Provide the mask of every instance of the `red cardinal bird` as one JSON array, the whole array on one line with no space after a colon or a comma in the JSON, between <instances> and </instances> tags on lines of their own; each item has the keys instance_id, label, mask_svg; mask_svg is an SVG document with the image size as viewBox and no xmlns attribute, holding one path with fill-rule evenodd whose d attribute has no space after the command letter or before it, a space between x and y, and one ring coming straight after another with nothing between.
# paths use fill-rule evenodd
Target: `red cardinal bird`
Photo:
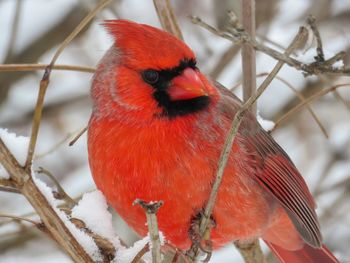
<instances>
[{"instance_id":1,"label":"red cardinal bird","mask_svg":"<svg viewBox=\"0 0 350 263\"><path fill-rule=\"evenodd\" d=\"M216 173L218 160L228 131L236 112L241 106L241 101L227 90L205 77L197 68L195 55L187 45L173 36L153 27L124 20L106 21L105 26L116 41L101 61L93 79L91 91L93 102L93 110L88 129L89 162L96 185L104 194L111 205L134 230L142 236L147 235L146 217L142 208L131 204L138 198L146 201L163 200L164 205L157 214L159 227L169 242L182 249L188 249L191 244L191 225L206 205ZM235 240L249 240L262 237L282 262L338 262L323 244L315 209L315 203L302 177L285 152L257 123L256 118L250 114L246 114L234 142L212 216L215 225L211 231L211 240L215 249Z\"/></svg>"}]
</instances>

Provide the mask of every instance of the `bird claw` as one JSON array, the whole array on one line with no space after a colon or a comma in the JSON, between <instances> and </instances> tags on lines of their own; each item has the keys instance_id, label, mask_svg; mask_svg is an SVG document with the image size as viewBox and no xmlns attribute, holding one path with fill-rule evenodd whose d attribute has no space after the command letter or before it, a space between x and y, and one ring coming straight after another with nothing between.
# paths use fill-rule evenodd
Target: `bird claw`
<instances>
[{"instance_id":1,"label":"bird claw","mask_svg":"<svg viewBox=\"0 0 350 263\"><path fill-rule=\"evenodd\" d=\"M196 240L193 240L192 243L191 249L188 251L187 251L186 255L190 255L192 250L195 250L197 247L205 256L205 257L202 261L202 262L207 263L211 259L212 253L212 241L210 240L204 240L200 241Z\"/></svg>"},{"instance_id":2,"label":"bird claw","mask_svg":"<svg viewBox=\"0 0 350 263\"><path fill-rule=\"evenodd\" d=\"M199 243L199 247L201 251L207 254L212 253L212 241L210 240L203 240Z\"/></svg>"},{"instance_id":3,"label":"bird claw","mask_svg":"<svg viewBox=\"0 0 350 263\"><path fill-rule=\"evenodd\" d=\"M189 254L189 255L193 252L198 249L206 255L205 259L201 262L208 262L210 259L212 255L212 246L213 248L212 241L208 238L210 237L210 230L215 227L216 227L216 223L214 219L212 217L210 220L207 230L209 233L204 235L206 237L202 238L202 237L199 230L200 220L201 222L202 213L199 213L192 222L191 227L189 232L192 243L191 249L185 254Z\"/></svg>"},{"instance_id":4,"label":"bird claw","mask_svg":"<svg viewBox=\"0 0 350 263\"><path fill-rule=\"evenodd\" d=\"M212 241L210 240L202 240L204 241L200 242L199 247L199 249L207 256L201 261L205 263L209 262L210 259L212 255Z\"/></svg>"},{"instance_id":5,"label":"bird claw","mask_svg":"<svg viewBox=\"0 0 350 263\"><path fill-rule=\"evenodd\" d=\"M207 263L210 261L212 254L212 252L208 252L210 253L207 253L205 259L202 260L202 262Z\"/></svg>"}]
</instances>

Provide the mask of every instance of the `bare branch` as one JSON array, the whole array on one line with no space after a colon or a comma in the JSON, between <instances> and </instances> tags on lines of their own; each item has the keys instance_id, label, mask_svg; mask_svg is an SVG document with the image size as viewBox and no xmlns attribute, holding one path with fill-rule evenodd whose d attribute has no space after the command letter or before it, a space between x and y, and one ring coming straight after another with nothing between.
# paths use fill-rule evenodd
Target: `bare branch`
<instances>
[{"instance_id":1,"label":"bare branch","mask_svg":"<svg viewBox=\"0 0 350 263\"><path fill-rule=\"evenodd\" d=\"M154 263L161 263L161 247L159 233L157 219L156 214L159 208L163 205L163 201L153 202L147 203L144 201L139 199L135 199L134 204L140 205L145 211L147 220L147 224L150 236L151 245L152 261Z\"/></svg>"},{"instance_id":2,"label":"bare branch","mask_svg":"<svg viewBox=\"0 0 350 263\"><path fill-rule=\"evenodd\" d=\"M350 103L345 100L340 93L336 90L333 93L335 98L337 99L345 106L348 111L350 111Z\"/></svg>"},{"instance_id":3,"label":"bare branch","mask_svg":"<svg viewBox=\"0 0 350 263\"><path fill-rule=\"evenodd\" d=\"M12 24L12 30L8 46L7 54L6 59L7 57L7 60L11 61L13 54L14 47L16 43L17 38L18 28L19 23L22 9L23 2L20 0L16 0L15 11Z\"/></svg>"},{"instance_id":4,"label":"bare branch","mask_svg":"<svg viewBox=\"0 0 350 263\"><path fill-rule=\"evenodd\" d=\"M180 39L183 40L183 37L180 29L177 22L172 8L170 2L170 0L153 0L154 5L159 19L163 29L168 32Z\"/></svg>"},{"instance_id":5,"label":"bare branch","mask_svg":"<svg viewBox=\"0 0 350 263\"><path fill-rule=\"evenodd\" d=\"M11 193L21 194L20 190L16 188L16 187L15 183L8 179L0 179L0 191Z\"/></svg>"},{"instance_id":6,"label":"bare branch","mask_svg":"<svg viewBox=\"0 0 350 263\"><path fill-rule=\"evenodd\" d=\"M233 45L229 47L226 52L223 53L218 60L217 64L214 66L209 75L214 79L217 79L219 76L227 66L238 53L239 51L239 46Z\"/></svg>"},{"instance_id":7,"label":"bare branch","mask_svg":"<svg viewBox=\"0 0 350 263\"><path fill-rule=\"evenodd\" d=\"M239 251L243 258L246 263L267 263L266 259L263 254L258 240L255 240L251 242L244 242L238 241L234 242L234 244Z\"/></svg>"},{"instance_id":8,"label":"bare branch","mask_svg":"<svg viewBox=\"0 0 350 263\"><path fill-rule=\"evenodd\" d=\"M54 183L56 187L58 192L55 196L56 199L64 200L67 206L71 208L75 206L78 203L70 197L65 191L56 178L47 170L42 167L38 167L40 168L37 171L37 173L43 174L49 177Z\"/></svg>"},{"instance_id":9,"label":"bare branch","mask_svg":"<svg viewBox=\"0 0 350 263\"><path fill-rule=\"evenodd\" d=\"M24 173L23 169L16 159L8 149L4 142L3 141L0 136L0 162L8 173L9 173L10 177L10 179L2 180L6 187L6 182L9 184L11 181L13 187L21 188L19 186L23 185L23 182L27 181L29 176L25 173Z\"/></svg>"},{"instance_id":10,"label":"bare branch","mask_svg":"<svg viewBox=\"0 0 350 263\"><path fill-rule=\"evenodd\" d=\"M31 166L35 148L40 124L44 100L47 88L49 84L49 81L52 69L56 61L65 48L83 29L96 15L100 11L109 3L112 1L110 0L104 0L99 3L78 25L64 41L60 45L54 55L49 65L45 70L44 74L40 83L40 87L36 105L33 119L32 130L28 150L27 159L25 165L26 170L29 171Z\"/></svg>"},{"instance_id":11,"label":"bare branch","mask_svg":"<svg viewBox=\"0 0 350 263\"><path fill-rule=\"evenodd\" d=\"M16 186L15 182L14 182L10 179L4 179L0 178L0 186L4 187L15 188L16 188Z\"/></svg>"},{"instance_id":12,"label":"bare branch","mask_svg":"<svg viewBox=\"0 0 350 263\"><path fill-rule=\"evenodd\" d=\"M65 137L54 145L49 149L46 151L35 155L33 159L33 160L37 160L46 156L52 153L56 150L66 142L72 137L72 134L70 133L68 133Z\"/></svg>"},{"instance_id":13,"label":"bare branch","mask_svg":"<svg viewBox=\"0 0 350 263\"><path fill-rule=\"evenodd\" d=\"M87 13L88 12L77 3L63 18L51 27L32 42L21 51L9 57L4 58L4 64L13 63L21 63L24 61L28 62L31 61L37 61L43 54L57 45L62 41L62 37L73 30L74 30L76 24L80 22L84 18ZM27 72L17 72L11 75L7 74L0 74L0 104L5 100L10 89L12 83L18 80L27 75ZM20 3L24 1L19 0Z\"/></svg>"},{"instance_id":14,"label":"bare branch","mask_svg":"<svg viewBox=\"0 0 350 263\"><path fill-rule=\"evenodd\" d=\"M31 166L36 142L41 118L44 98L49 82L51 71L58 57L64 49L71 41L101 9L110 2L110 0L100 1L99 5L87 15L59 47L52 59L50 64L46 67L44 75L40 83L40 88L33 118L32 132L28 149L28 153L25 167L23 168L19 165L17 161L11 154L1 139L0 140L0 158L3 165L10 175L16 184L16 186L28 200L36 211L51 235L72 258L76 262L93 262L91 258L77 241L37 187L31 176Z\"/></svg>"},{"instance_id":15,"label":"bare branch","mask_svg":"<svg viewBox=\"0 0 350 263\"><path fill-rule=\"evenodd\" d=\"M0 71L7 72L31 71L44 70L50 65L48 64L0 64ZM54 65L52 68L56 70L78 71L80 72L93 73L95 72L95 69L90 67L79 66L69 65Z\"/></svg>"},{"instance_id":16,"label":"bare branch","mask_svg":"<svg viewBox=\"0 0 350 263\"><path fill-rule=\"evenodd\" d=\"M223 32L219 31L213 27L204 22L198 17L191 17L192 22L201 26L209 31L214 34L229 40L236 44L248 43L256 50L262 52L279 61L282 61L290 66L302 71L305 76L314 75L326 74L341 75L350 75L350 68L341 67L343 68L334 67L333 65L335 62L343 59L345 55L345 52L340 52L335 55L329 59L322 62L316 61L312 63L308 64L301 62L296 59L281 53L269 47L263 45L258 42L253 38L246 32L240 28L229 28L227 32Z\"/></svg>"},{"instance_id":17,"label":"bare branch","mask_svg":"<svg viewBox=\"0 0 350 263\"><path fill-rule=\"evenodd\" d=\"M316 25L316 18L310 15L307 19L307 23L308 23L316 39L317 44L316 53L317 51L316 61L323 62L325 61L325 59L322 42L320 34L318 29Z\"/></svg>"},{"instance_id":18,"label":"bare branch","mask_svg":"<svg viewBox=\"0 0 350 263\"><path fill-rule=\"evenodd\" d=\"M349 87L350 85L350 84L344 83L346 84L340 84L324 89L310 97L305 101L299 104L295 107L290 110L276 121L275 124L274 128L270 131L272 132L279 126L281 122L285 121L287 119L295 113L300 110L308 103L308 104L320 98L326 94L335 90L341 87Z\"/></svg>"},{"instance_id":19,"label":"bare branch","mask_svg":"<svg viewBox=\"0 0 350 263\"><path fill-rule=\"evenodd\" d=\"M72 258L75 262L93 262L89 255L85 251L73 236L37 187L31 177L31 175L28 171L21 167L17 161L0 138L0 159L2 164L16 184L16 186L31 204L38 214L50 234Z\"/></svg>"},{"instance_id":20,"label":"bare branch","mask_svg":"<svg viewBox=\"0 0 350 263\"><path fill-rule=\"evenodd\" d=\"M43 230L44 226L45 225L43 225L39 222L37 222L33 220L26 218L18 216L11 215L5 214L0 213L0 217L7 218L11 218L9 219L16 220L25 221L34 225L37 227L39 228L37 229Z\"/></svg>"},{"instance_id":21,"label":"bare branch","mask_svg":"<svg viewBox=\"0 0 350 263\"><path fill-rule=\"evenodd\" d=\"M252 96L256 93L256 56L255 51L253 47L247 43L242 42L242 62L243 84L243 101L245 102ZM255 0L241 0L242 20L242 26L251 37L255 39ZM257 108L255 103L251 108L252 114L256 115Z\"/></svg>"},{"instance_id":22,"label":"bare branch","mask_svg":"<svg viewBox=\"0 0 350 263\"><path fill-rule=\"evenodd\" d=\"M73 146L80 137L87 131L87 127L85 127L69 142L69 146Z\"/></svg>"},{"instance_id":23,"label":"bare branch","mask_svg":"<svg viewBox=\"0 0 350 263\"><path fill-rule=\"evenodd\" d=\"M305 101L306 103L305 106L315 121L319 127L323 135L327 138L329 137L327 132L325 128L316 114L309 103L306 102L306 98L305 99L304 95L291 85L289 82L282 78L278 76L275 76L275 80L276 79L280 81L293 91L297 96L301 102L303 102ZM268 75L268 73L263 73L256 75L259 77Z\"/></svg>"},{"instance_id":24,"label":"bare branch","mask_svg":"<svg viewBox=\"0 0 350 263\"><path fill-rule=\"evenodd\" d=\"M136 255L132 261L131 263L138 263L142 261L142 258L145 254L146 253L150 250L149 245L149 243L147 243Z\"/></svg>"},{"instance_id":25,"label":"bare branch","mask_svg":"<svg viewBox=\"0 0 350 263\"><path fill-rule=\"evenodd\" d=\"M0 191L8 192L11 193L15 193L19 194L21 193L20 190L19 191L16 187L15 181L14 183L13 180L9 179L0 179Z\"/></svg>"},{"instance_id":26,"label":"bare branch","mask_svg":"<svg viewBox=\"0 0 350 263\"><path fill-rule=\"evenodd\" d=\"M37 214L34 212L30 212L25 214L20 215L21 218L27 218L33 216L34 216ZM6 221L0 222L0 226L2 226L12 222L12 220L8 220L10 221Z\"/></svg>"}]
</instances>

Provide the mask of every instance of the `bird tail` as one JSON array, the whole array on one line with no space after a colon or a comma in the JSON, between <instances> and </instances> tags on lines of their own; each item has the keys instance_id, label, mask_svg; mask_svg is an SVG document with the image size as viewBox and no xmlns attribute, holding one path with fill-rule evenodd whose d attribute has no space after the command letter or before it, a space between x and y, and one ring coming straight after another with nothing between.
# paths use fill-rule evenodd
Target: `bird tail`
<instances>
[{"instance_id":1,"label":"bird tail","mask_svg":"<svg viewBox=\"0 0 350 263\"><path fill-rule=\"evenodd\" d=\"M324 244L321 248L314 248L306 244L304 246L302 249L294 251L285 250L285 249L278 246L269 242L265 241L273 253L279 260L282 263L340 263Z\"/></svg>"}]
</instances>

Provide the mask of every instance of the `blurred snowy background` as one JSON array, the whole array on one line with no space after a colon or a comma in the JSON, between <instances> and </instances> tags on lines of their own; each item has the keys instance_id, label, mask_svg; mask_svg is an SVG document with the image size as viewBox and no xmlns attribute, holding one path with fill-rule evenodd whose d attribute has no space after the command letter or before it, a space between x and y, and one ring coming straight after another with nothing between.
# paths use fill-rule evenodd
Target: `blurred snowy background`
<instances>
[{"instance_id":1,"label":"blurred snowy background","mask_svg":"<svg viewBox=\"0 0 350 263\"><path fill-rule=\"evenodd\" d=\"M339 94L328 94L311 105L330 136L327 140L307 110L300 111L284 122L273 132L274 136L291 157L303 175L316 198L324 241L343 262L350 262L350 252L348 248L350 243L350 87L338 88ZM87 124L90 112L89 88L92 74L67 71L53 71L46 99L43 117L35 159L35 168L41 166L50 171L60 182L70 196L79 197L82 193L96 189L90 174L87 160L86 135L82 136L72 147L68 146L69 141ZM96 0L1 0L0 5L0 63L48 63L58 46L96 3ZM310 13L316 17L327 54L334 54L342 50L347 52L345 65L350 66L350 0L257 0L257 33L258 39L275 48L286 47ZM232 46L230 42L212 35L196 25L192 25L187 16L191 14L200 16L204 20L221 29L225 28L227 21L226 10L234 10L239 13L239 0L179 0L172 2L186 41L198 55L199 67L206 73L230 88L239 83L241 74L239 46ZM99 24L105 19L124 18L160 27L152 0L114 0L64 51L57 63L94 67L111 44L111 39ZM21 135L29 136L33 112L42 71L32 72L0 72L0 126ZM0 217L0 263L62 262L72 262L48 237L43 235L29 224L6 219ZM265 119L276 120L300 102L292 91L278 80L274 81L258 102L260 113ZM328 76L304 78L301 73L286 65L278 75L307 97L323 89L339 83L350 83L350 77L332 77ZM0 192L0 214L9 214L36 219L35 215L26 200L19 194ZM243 262L234 247L230 245L214 254L211 262ZM130 244L138 239L115 214L115 228L121 237ZM257 63L257 74L269 72L276 62L272 59L258 52ZM52 186L52 182L43 176L43 180ZM301 57L311 56L308 52Z\"/></svg>"}]
</instances>

